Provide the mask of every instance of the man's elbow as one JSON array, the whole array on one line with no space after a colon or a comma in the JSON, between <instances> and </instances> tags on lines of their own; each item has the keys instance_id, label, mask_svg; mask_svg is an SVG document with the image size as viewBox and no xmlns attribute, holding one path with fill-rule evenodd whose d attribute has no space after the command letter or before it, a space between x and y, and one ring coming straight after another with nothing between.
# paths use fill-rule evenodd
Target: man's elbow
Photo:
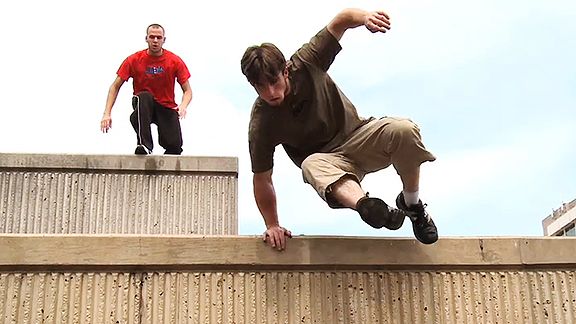
<instances>
[{"instance_id":1,"label":"man's elbow","mask_svg":"<svg viewBox=\"0 0 576 324\"><path fill-rule=\"evenodd\" d=\"M122 79L118 78L110 85L109 90L111 92L119 92L120 89L124 81Z\"/></svg>"},{"instance_id":2,"label":"man's elbow","mask_svg":"<svg viewBox=\"0 0 576 324\"><path fill-rule=\"evenodd\" d=\"M269 171L259 172L255 172L253 175L253 182L255 186L258 185L266 184L267 183L271 183L272 180L271 175L272 173L270 169Z\"/></svg>"}]
</instances>

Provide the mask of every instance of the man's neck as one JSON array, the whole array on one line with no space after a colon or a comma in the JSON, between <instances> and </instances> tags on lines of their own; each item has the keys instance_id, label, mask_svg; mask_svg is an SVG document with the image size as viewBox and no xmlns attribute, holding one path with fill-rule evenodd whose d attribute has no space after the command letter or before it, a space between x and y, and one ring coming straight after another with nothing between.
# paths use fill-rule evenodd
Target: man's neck
<instances>
[{"instance_id":1,"label":"man's neck","mask_svg":"<svg viewBox=\"0 0 576 324\"><path fill-rule=\"evenodd\" d=\"M157 52L153 52L148 49L147 52L148 55L157 57L162 56L163 52L163 49L161 49L161 50Z\"/></svg>"}]
</instances>

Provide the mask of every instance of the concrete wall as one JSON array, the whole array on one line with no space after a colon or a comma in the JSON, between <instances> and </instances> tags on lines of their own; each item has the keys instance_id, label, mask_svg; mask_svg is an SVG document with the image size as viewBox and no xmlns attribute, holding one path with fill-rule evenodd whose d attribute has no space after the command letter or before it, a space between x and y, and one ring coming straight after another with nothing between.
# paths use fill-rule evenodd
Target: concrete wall
<instances>
[{"instance_id":1,"label":"concrete wall","mask_svg":"<svg viewBox=\"0 0 576 324\"><path fill-rule=\"evenodd\" d=\"M287 251L278 252L267 247L260 238L229 235L237 233L237 192L238 160L234 158L156 156L99 156L77 155L0 154L0 323L69 323L153 324L210 323L391 323L576 323L576 238L441 238L435 245L422 245L412 238L322 237L297 237L290 240Z\"/></svg>"},{"instance_id":2,"label":"concrete wall","mask_svg":"<svg viewBox=\"0 0 576 324\"><path fill-rule=\"evenodd\" d=\"M4 323L536 323L576 323L576 238L477 238L457 239L441 238L435 245L425 246L412 239L329 237L296 237L289 241L288 249L281 253L268 248L258 237L109 236L3 235L0 239L0 317Z\"/></svg>"},{"instance_id":3,"label":"concrete wall","mask_svg":"<svg viewBox=\"0 0 576 324\"><path fill-rule=\"evenodd\" d=\"M237 192L238 158L216 157L160 156L129 156L18 154L0 154L0 233L93 234L237 234Z\"/></svg>"}]
</instances>

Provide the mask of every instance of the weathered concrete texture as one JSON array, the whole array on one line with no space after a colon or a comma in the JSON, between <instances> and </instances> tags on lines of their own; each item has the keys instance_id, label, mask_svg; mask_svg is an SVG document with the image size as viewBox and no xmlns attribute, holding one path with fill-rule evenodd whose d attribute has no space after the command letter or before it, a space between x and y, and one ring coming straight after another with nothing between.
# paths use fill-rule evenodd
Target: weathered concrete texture
<instances>
[{"instance_id":1,"label":"weathered concrete texture","mask_svg":"<svg viewBox=\"0 0 576 324\"><path fill-rule=\"evenodd\" d=\"M169 272L44 272L0 274L0 317L5 324L50 323L147 323L170 324L195 323L383 323L455 323L574 323L576 319L575 297L576 277L574 271L376 271L216 271L194 272L189 271Z\"/></svg>"},{"instance_id":2,"label":"weathered concrete texture","mask_svg":"<svg viewBox=\"0 0 576 324\"><path fill-rule=\"evenodd\" d=\"M236 158L171 156L111 156L75 155L11 154L0 154L0 233L95 234L237 234L237 173L238 163Z\"/></svg>"},{"instance_id":3,"label":"weathered concrete texture","mask_svg":"<svg viewBox=\"0 0 576 324\"><path fill-rule=\"evenodd\" d=\"M424 246L410 239L319 237L298 237L290 240L288 250L280 253L270 249L256 237L80 236L58 236L2 235L0 239L0 266L4 273L0 275L0 318L9 323L311 323L575 323L576 316L576 238L501 238L441 239L436 245Z\"/></svg>"}]
</instances>

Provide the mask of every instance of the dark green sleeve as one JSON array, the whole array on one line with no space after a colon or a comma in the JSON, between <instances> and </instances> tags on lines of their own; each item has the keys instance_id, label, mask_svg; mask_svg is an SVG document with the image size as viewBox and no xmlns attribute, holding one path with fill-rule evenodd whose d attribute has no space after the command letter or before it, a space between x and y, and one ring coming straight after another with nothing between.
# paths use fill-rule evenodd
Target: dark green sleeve
<instances>
[{"instance_id":1,"label":"dark green sleeve","mask_svg":"<svg viewBox=\"0 0 576 324\"><path fill-rule=\"evenodd\" d=\"M299 60L307 64L315 66L324 71L327 71L337 55L342 48L338 41L325 27L316 34L309 42L305 44L292 56L292 60L298 61Z\"/></svg>"},{"instance_id":2,"label":"dark green sleeve","mask_svg":"<svg viewBox=\"0 0 576 324\"><path fill-rule=\"evenodd\" d=\"M258 112L257 104L254 104L250 118L248 139L249 145L249 151L251 160L252 172L257 173L267 171L273 168L273 157L275 150L275 144L271 142L270 132L266 132L266 128L269 123L262 121L262 117Z\"/></svg>"}]
</instances>

